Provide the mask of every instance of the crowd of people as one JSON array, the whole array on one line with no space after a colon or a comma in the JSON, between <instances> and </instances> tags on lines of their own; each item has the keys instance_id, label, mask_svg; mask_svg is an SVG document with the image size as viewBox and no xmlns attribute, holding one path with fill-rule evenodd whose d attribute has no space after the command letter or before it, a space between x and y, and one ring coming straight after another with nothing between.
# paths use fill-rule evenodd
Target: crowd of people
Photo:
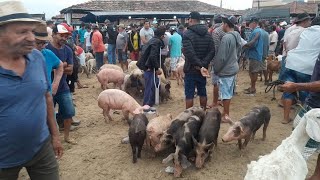
<instances>
[{"instance_id":1,"label":"crowd of people","mask_svg":"<svg viewBox=\"0 0 320 180\"><path fill-rule=\"evenodd\" d=\"M78 143L70 137L70 131L81 122L74 119L75 111L72 95L75 88L73 84L77 83L79 88L84 88L77 77L79 66L89 75L85 62L84 52L91 52L96 60L98 70L103 66L105 57L109 64L116 64L118 60L123 70L128 71L128 55L144 73L145 87L143 105L155 106L155 88L154 84L159 82L158 75L164 73L166 78L178 78L176 72L179 59L184 55L185 59L184 74L185 108L193 107L195 94L199 95L200 105L203 109L223 105L222 122L231 123L230 110L231 100L235 92L235 87L239 70L239 59L242 57L249 60L249 75L251 82L250 87L244 90L244 94L253 94L257 93L256 84L259 73L263 73L268 86L266 59L270 56L274 58L281 54L282 65L279 79L286 83L278 88L283 91L282 103L284 107L284 118L282 123L286 124L291 121L290 114L291 105L298 100L304 105L295 120L295 125L308 110L320 107L319 65L320 43L320 20L319 16L313 19L306 13L299 14L293 24L289 25L285 22L262 21L256 18L252 18L240 25L236 16L218 16L214 18L214 24L200 24L201 16L199 12L191 12L186 26L151 26L149 21L145 21L142 26L131 24L127 27L123 24L116 25L106 19L103 27L95 24L91 25L82 24L80 29L76 30L66 23L55 24L51 21L45 23L31 18L21 3L14 1L0 3L0 78L0 101L6 103L0 103L0 121L3 122L0 131L0 144L7 144L0 147L0 179L17 179L21 167L26 167L31 179L59 179L58 166L56 159L62 157L63 151L59 136L58 128L64 131L64 141L71 144ZM310 139L304 155L306 159L320 148L320 143ZM208 76L212 78L213 96L212 104L208 105L206 85ZM319 179L320 173L320 159L315 172L311 179ZM170 58L170 70L165 69L164 63L166 58ZM53 108L57 103L59 106L57 116ZM166 73L171 71L171 77Z\"/></svg>"}]
</instances>

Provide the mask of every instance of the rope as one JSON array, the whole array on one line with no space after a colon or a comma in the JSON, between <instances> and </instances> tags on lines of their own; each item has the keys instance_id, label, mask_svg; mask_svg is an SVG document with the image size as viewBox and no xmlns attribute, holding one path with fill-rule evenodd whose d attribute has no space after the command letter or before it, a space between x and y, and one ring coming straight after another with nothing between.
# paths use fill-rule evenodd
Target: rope
<instances>
[{"instance_id":1,"label":"rope","mask_svg":"<svg viewBox=\"0 0 320 180\"><path fill-rule=\"evenodd\" d=\"M265 93L271 92L270 91L273 87L273 98L270 100L273 100L271 101L276 100L275 95L275 90L276 86L284 84L285 82L281 80L278 80L268 83L267 88L266 86Z\"/></svg>"}]
</instances>

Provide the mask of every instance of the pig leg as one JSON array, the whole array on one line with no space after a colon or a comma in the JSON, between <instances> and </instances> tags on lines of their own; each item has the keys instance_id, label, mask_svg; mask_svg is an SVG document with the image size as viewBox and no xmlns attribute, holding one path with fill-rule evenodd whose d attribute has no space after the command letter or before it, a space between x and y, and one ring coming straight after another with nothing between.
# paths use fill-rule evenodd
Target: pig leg
<instances>
[{"instance_id":1,"label":"pig leg","mask_svg":"<svg viewBox=\"0 0 320 180\"><path fill-rule=\"evenodd\" d=\"M136 147L135 145L131 145L132 149L133 158L132 162L135 163L137 162Z\"/></svg>"},{"instance_id":2,"label":"pig leg","mask_svg":"<svg viewBox=\"0 0 320 180\"><path fill-rule=\"evenodd\" d=\"M112 116L111 118L109 111L110 113L110 109L108 108L107 108L103 110L104 120L105 118L106 123L108 123L107 118L108 116L109 121L113 121Z\"/></svg>"},{"instance_id":3,"label":"pig leg","mask_svg":"<svg viewBox=\"0 0 320 180\"><path fill-rule=\"evenodd\" d=\"M180 149L177 145L176 150L176 152L174 154L174 168L175 166L174 171L174 177L180 177L182 173L182 169L183 169L179 160L179 155Z\"/></svg>"},{"instance_id":4,"label":"pig leg","mask_svg":"<svg viewBox=\"0 0 320 180\"><path fill-rule=\"evenodd\" d=\"M268 122L266 122L264 123L263 132L263 140L262 138L263 142L266 138L266 133L268 125Z\"/></svg>"},{"instance_id":5,"label":"pig leg","mask_svg":"<svg viewBox=\"0 0 320 180\"><path fill-rule=\"evenodd\" d=\"M245 148L250 140L251 137L249 136L247 137L246 138L243 144L243 150Z\"/></svg>"},{"instance_id":6,"label":"pig leg","mask_svg":"<svg viewBox=\"0 0 320 180\"><path fill-rule=\"evenodd\" d=\"M174 159L174 153L171 153L168 157L162 160L163 165L164 164L168 164L167 163Z\"/></svg>"},{"instance_id":7,"label":"pig leg","mask_svg":"<svg viewBox=\"0 0 320 180\"><path fill-rule=\"evenodd\" d=\"M255 137L256 132L255 130L252 134L251 141L253 141Z\"/></svg>"},{"instance_id":8,"label":"pig leg","mask_svg":"<svg viewBox=\"0 0 320 180\"><path fill-rule=\"evenodd\" d=\"M129 111L125 110L123 110L124 120L128 120L129 118Z\"/></svg>"},{"instance_id":9,"label":"pig leg","mask_svg":"<svg viewBox=\"0 0 320 180\"><path fill-rule=\"evenodd\" d=\"M138 155L137 155L138 158L141 158L141 151L143 146L143 147L144 141L145 138L142 139L142 140L140 140L139 144L138 144ZM140 132L141 133L141 132ZM145 137L145 136L144 137Z\"/></svg>"},{"instance_id":10,"label":"pig leg","mask_svg":"<svg viewBox=\"0 0 320 180\"><path fill-rule=\"evenodd\" d=\"M241 151L242 148L242 140L240 138L238 141L238 146Z\"/></svg>"}]
</instances>

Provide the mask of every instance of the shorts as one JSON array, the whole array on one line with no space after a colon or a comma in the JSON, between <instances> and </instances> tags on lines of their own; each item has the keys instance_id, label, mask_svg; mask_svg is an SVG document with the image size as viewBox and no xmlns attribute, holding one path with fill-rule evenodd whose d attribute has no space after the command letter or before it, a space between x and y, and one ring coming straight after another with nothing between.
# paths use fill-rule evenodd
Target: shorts
<instances>
[{"instance_id":1,"label":"shorts","mask_svg":"<svg viewBox=\"0 0 320 180\"><path fill-rule=\"evenodd\" d=\"M232 98L234 93L235 81L235 76L230 76L232 77L220 77L219 80L219 95L221 100L228 100Z\"/></svg>"},{"instance_id":2,"label":"shorts","mask_svg":"<svg viewBox=\"0 0 320 180\"><path fill-rule=\"evenodd\" d=\"M215 73L214 75L214 72L212 67L211 76L212 85L217 85L219 82L219 75L218 77Z\"/></svg>"},{"instance_id":3,"label":"shorts","mask_svg":"<svg viewBox=\"0 0 320 180\"><path fill-rule=\"evenodd\" d=\"M265 61L261 61L250 59L249 60L249 72L252 73L258 73L264 70L266 70L266 68Z\"/></svg>"},{"instance_id":4,"label":"shorts","mask_svg":"<svg viewBox=\"0 0 320 180\"><path fill-rule=\"evenodd\" d=\"M59 112L59 117L64 120L66 119L73 118L71 117L75 116L75 109L74 107L71 93L69 91L61 93L60 93L56 95L53 97L54 103L55 106L57 102L59 106L59 107L58 114Z\"/></svg>"},{"instance_id":5,"label":"shorts","mask_svg":"<svg viewBox=\"0 0 320 180\"><path fill-rule=\"evenodd\" d=\"M85 66L86 65L85 60L85 53L84 52L82 53L78 56L80 61L80 65L83 66Z\"/></svg>"},{"instance_id":6,"label":"shorts","mask_svg":"<svg viewBox=\"0 0 320 180\"><path fill-rule=\"evenodd\" d=\"M197 94L201 97L207 97L206 86L206 78L204 77L200 74L185 74L185 80L184 78L185 86L185 97L188 101L188 99L192 99L194 98L195 88L197 88Z\"/></svg>"},{"instance_id":7,"label":"shorts","mask_svg":"<svg viewBox=\"0 0 320 180\"><path fill-rule=\"evenodd\" d=\"M118 58L119 62L126 62L127 60L127 54L125 51L124 53L122 49L118 49L117 53L118 51L117 55L118 53Z\"/></svg>"},{"instance_id":8,"label":"shorts","mask_svg":"<svg viewBox=\"0 0 320 180\"><path fill-rule=\"evenodd\" d=\"M320 153L320 142L318 142L310 138L306 145L305 144L304 150L302 154L302 155L306 161L307 161L310 156L315 153L315 152ZM303 109L301 108L298 112L298 113L295 118L293 124L294 128L299 124L302 118L306 113L312 109L310 106L306 105L304 105Z\"/></svg>"},{"instance_id":9,"label":"shorts","mask_svg":"<svg viewBox=\"0 0 320 180\"><path fill-rule=\"evenodd\" d=\"M170 67L172 71L176 71L177 69L177 65L180 58L181 57L171 57L170 62Z\"/></svg>"},{"instance_id":10,"label":"shorts","mask_svg":"<svg viewBox=\"0 0 320 180\"><path fill-rule=\"evenodd\" d=\"M284 76L284 80L296 83L305 83L310 82L311 78L311 76L306 74L301 73L293 70L289 69L286 68ZM306 91L300 91L298 92L299 96L299 100L302 102L304 102L309 93ZM283 92L283 98L286 99L296 99L294 98L298 95L295 93L289 93L285 92L284 94Z\"/></svg>"},{"instance_id":11,"label":"shorts","mask_svg":"<svg viewBox=\"0 0 320 180\"><path fill-rule=\"evenodd\" d=\"M278 79L284 81L285 81L285 76L286 72L285 74L286 69L285 64L286 66L286 56L283 56L282 58L280 71Z\"/></svg>"}]
</instances>

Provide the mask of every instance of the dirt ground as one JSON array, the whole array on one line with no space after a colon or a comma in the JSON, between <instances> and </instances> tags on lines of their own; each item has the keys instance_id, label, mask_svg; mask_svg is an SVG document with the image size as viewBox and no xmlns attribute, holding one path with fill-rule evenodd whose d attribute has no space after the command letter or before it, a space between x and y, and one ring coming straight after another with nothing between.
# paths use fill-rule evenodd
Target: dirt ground
<instances>
[{"instance_id":1,"label":"dirt ground","mask_svg":"<svg viewBox=\"0 0 320 180\"><path fill-rule=\"evenodd\" d=\"M69 145L63 142L64 150L64 156L59 160L60 168L60 175L62 180L99 180L106 179L131 180L174 179L172 174L164 173L164 169L171 164L161 164L162 161L170 152L165 152L158 154L156 158L149 158L145 150L142 153L142 159L138 159L138 164L132 164L132 155L130 144L121 144L120 142L123 137L127 136L128 126L122 119L122 114L113 114L115 121L106 124L102 115L102 110L98 107L96 99L101 91L99 83L93 75L89 80L83 75L80 76L82 84L87 84L89 88L76 90L75 98L76 110L76 118L82 121L79 129L71 133L71 136L78 141L78 145ZM249 86L249 78L246 71L241 71L238 78L237 95L233 98L231 106L231 119L237 120L246 114L253 106L262 104L266 105L271 109L272 117L267 132L267 137L266 141L262 141L262 128L256 133L256 140L250 142L245 150L241 151L237 148L236 142L222 143L221 138L227 130L229 125L223 124L220 130L219 137L218 147L213 153L211 161L207 162L204 168L199 170L192 166L183 172L183 179L194 180L202 179L225 180L240 180L244 178L247 168L247 164L261 156L269 153L279 145L283 139L290 135L293 124L285 125L280 123L283 114L282 109L278 106L276 101L271 101L272 95L272 91L267 94L264 91L265 87L261 81L257 83L257 92L256 96L249 96L244 94L242 90ZM185 107L184 100L184 91L182 86L177 86L176 81L171 81L172 86L171 93L173 99L158 107L158 112L162 115L170 113L174 116L183 111ZM313 172L316 161L316 154L308 161L309 171L309 175ZM208 82L207 91L209 96L208 101L210 104L212 100L212 86ZM26 173L22 171L20 179L28 179ZM277 100L278 100L281 94L277 91ZM199 105L197 97L194 104ZM293 110L292 117L296 113Z\"/></svg>"}]
</instances>

